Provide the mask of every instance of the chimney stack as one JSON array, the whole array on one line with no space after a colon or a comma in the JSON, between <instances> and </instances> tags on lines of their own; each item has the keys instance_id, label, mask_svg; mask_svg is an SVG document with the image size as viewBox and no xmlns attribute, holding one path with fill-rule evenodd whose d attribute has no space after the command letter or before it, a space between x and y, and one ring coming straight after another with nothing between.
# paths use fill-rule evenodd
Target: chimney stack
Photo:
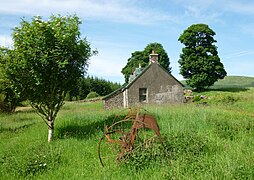
<instances>
[{"instance_id":1,"label":"chimney stack","mask_svg":"<svg viewBox=\"0 0 254 180\"><path fill-rule=\"evenodd\" d=\"M158 65L158 53L157 55L153 49L152 52L149 57L149 61L150 65L152 63L157 63Z\"/></svg>"}]
</instances>

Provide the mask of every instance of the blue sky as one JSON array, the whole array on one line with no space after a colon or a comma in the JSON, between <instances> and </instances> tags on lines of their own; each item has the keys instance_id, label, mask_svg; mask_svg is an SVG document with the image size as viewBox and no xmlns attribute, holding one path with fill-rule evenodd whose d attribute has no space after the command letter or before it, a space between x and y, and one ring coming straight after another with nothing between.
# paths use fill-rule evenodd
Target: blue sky
<instances>
[{"instance_id":1,"label":"blue sky","mask_svg":"<svg viewBox=\"0 0 254 180\"><path fill-rule=\"evenodd\" d=\"M123 83L124 78L120 71L126 64L132 52L139 50L143 50L147 44L154 42L161 43L168 54L170 58L170 65L173 71L172 74L179 80L183 79L179 72L179 67L178 60L183 46L178 40L180 34L192 24L201 23L209 24L207 25L217 33L214 37L217 41L216 45L218 50L221 61L224 65L228 75L241 75L254 77L254 1L246 0L151 0L39 0L0 0L0 45L10 47L12 46L11 32L14 27L19 26L20 18L25 17L29 22L32 16L39 15L46 19L52 14L70 15L75 13L82 21L80 28L82 37L86 37L89 42L91 42L93 48L97 48L99 54L91 58L88 70L88 74L103 78L111 81Z\"/></svg>"}]
</instances>

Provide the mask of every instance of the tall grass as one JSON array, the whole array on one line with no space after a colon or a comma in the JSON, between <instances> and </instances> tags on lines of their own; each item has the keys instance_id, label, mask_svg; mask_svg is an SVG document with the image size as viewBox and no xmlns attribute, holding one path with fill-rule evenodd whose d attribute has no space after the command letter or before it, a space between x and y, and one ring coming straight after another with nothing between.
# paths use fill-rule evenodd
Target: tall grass
<instances>
[{"instance_id":1,"label":"tall grass","mask_svg":"<svg viewBox=\"0 0 254 180\"><path fill-rule=\"evenodd\" d=\"M157 118L164 141L163 147L159 144L155 144L151 149L137 152L125 163L118 163L113 159L111 164L102 167L98 159L97 153L99 140L104 132L104 124L110 124L115 114L123 114L127 111L120 109L110 110L104 110L101 102L89 103L66 103L57 118L55 126L55 140L51 143L47 144L47 127L39 117L31 110L21 111L11 115L0 114L0 179L206 179L250 179L254 177L254 118L253 113L254 89L240 91L212 91L204 93L209 97L206 105L199 103L179 105L147 106L145 108Z\"/></svg>"}]
</instances>

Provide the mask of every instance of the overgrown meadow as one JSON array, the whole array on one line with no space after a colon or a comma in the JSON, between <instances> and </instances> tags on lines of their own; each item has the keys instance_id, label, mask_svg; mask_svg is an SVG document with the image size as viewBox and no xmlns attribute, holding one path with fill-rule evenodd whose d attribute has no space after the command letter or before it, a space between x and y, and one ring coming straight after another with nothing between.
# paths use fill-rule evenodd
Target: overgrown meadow
<instances>
[{"instance_id":1,"label":"overgrown meadow","mask_svg":"<svg viewBox=\"0 0 254 180\"><path fill-rule=\"evenodd\" d=\"M136 152L127 160L118 164L114 158L111 162L102 167L98 158L98 143L104 131L104 123L110 123L110 117L126 113L124 109L104 110L101 102L67 102L58 114L55 126L55 140L49 144L47 140L47 126L32 109L21 109L12 115L0 114L0 179L206 179L254 179L254 88L248 89L235 89L213 90L196 95L206 95L209 99L201 100L197 98L197 102L179 105L150 106L144 107L157 118L163 138L163 145L154 143L149 149L144 149Z\"/></svg>"}]
</instances>

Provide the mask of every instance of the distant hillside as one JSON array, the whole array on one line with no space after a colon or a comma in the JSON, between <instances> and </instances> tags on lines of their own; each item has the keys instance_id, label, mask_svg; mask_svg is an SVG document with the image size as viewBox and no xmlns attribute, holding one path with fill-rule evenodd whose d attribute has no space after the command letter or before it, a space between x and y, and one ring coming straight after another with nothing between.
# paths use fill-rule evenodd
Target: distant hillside
<instances>
[{"instance_id":1,"label":"distant hillside","mask_svg":"<svg viewBox=\"0 0 254 180\"><path fill-rule=\"evenodd\" d=\"M211 88L211 89L228 88L243 88L254 87L254 77L238 76L226 76L224 79L220 80L217 81ZM181 81L187 88L186 81L184 80L185 81Z\"/></svg>"}]
</instances>

